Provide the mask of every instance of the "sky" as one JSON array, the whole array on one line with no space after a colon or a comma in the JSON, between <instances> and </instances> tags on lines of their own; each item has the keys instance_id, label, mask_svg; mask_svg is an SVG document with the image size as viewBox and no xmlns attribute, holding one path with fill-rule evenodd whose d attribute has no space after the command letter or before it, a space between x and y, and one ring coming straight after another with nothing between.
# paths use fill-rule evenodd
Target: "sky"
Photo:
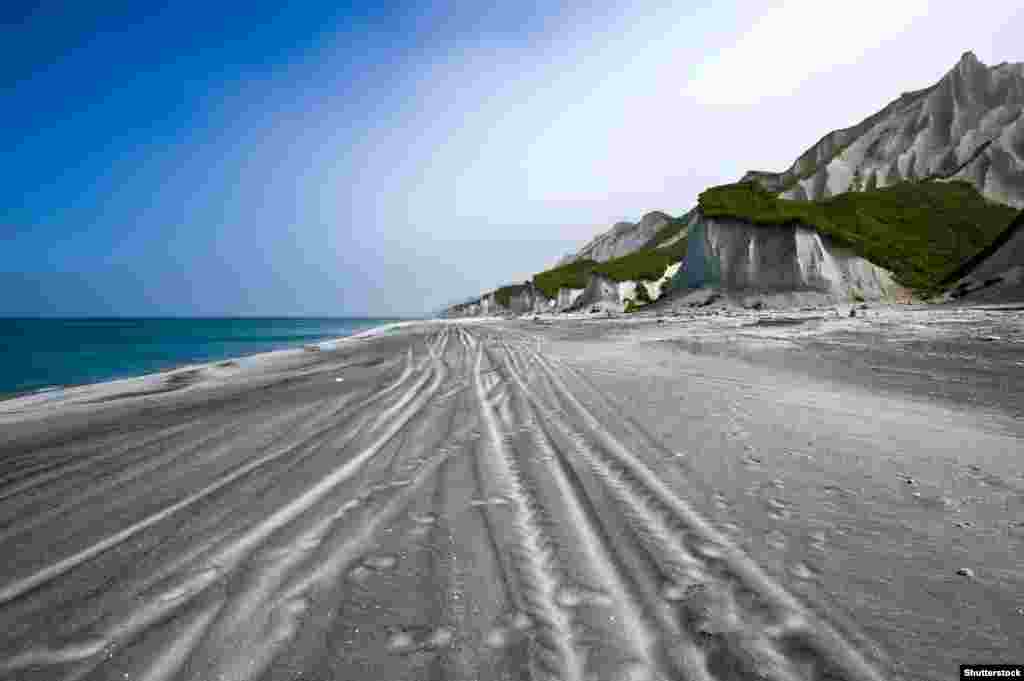
<instances>
[{"instance_id":1,"label":"sky","mask_svg":"<svg viewBox=\"0 0 1024 681\"><path fill-rule=\"evenodd\" d=\"M0 70L0 316L419 316L500 285L524 281L620 220L635 221L653 209L682 215L705 187L738 180L749 169L780 171L828 131L855 124L900 95L933 84L969 49L987 64L1024 61L1024 7L1016 0L986 0L984 12L965 11L962 3L933 0L632 2L409 2L403 3L146 1L18 3L14 0L0 7L3 54Z\"/></svg>"}]
</instances>

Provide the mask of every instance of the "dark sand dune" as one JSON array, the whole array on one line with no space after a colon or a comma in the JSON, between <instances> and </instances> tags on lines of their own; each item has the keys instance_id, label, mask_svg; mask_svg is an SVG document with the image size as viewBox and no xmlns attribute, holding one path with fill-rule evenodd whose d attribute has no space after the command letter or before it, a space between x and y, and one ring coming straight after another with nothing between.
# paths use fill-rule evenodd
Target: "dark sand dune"
<instances>
[{"instance_id":1,"label":"dark sand dune","mask_svg":"<svg viewBox=\"0 0 1024 681\"><path fill-rule=\"evenodd\" d=\"M656 361L608 363L618 349L610 340L588 356L580 342L524 325L436 324L308 353L174 392L19 413L4 422L0 456L0 679L114 680L383 679L672 679L865 680L926 677L949 660L903 659L898 621L879 626L855 600L855 588L830 599L795 585L828 579L812 557L831 533L802 518L780 483L734 476L730 487L694 459L757 467L748 425L773 421L762 401L732 399L737 376L702 374L691 365L674 380L684 389L717 393L724 401L714 428L732 439L679 454L660 430L678 415L646 412L634 397ZM850 492L847 471L838 471L827 502L855 513L865 491ZM770 544L789 546L797 536L809 542L784 561L767 560ZM1024 630L1009 614L987 641L1009 640ZM622 392L611 390L605 368L631 374ZM939 650L943 631L956 631L952 613L929 644ZM1011 435L988 434L986 442L1013 447ZM1008 499L1019 483L997 476ZM1021 583L1019 572L1002 585L1011 594ZM758 505L738 514L729 511L745 499Z\"/></svg>"}]
</instances>

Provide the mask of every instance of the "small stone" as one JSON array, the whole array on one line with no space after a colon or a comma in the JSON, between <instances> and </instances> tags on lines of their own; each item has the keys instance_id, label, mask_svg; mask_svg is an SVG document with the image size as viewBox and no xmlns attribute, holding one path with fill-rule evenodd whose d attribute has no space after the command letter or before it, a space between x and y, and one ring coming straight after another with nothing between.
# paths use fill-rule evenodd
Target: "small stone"
<instances>
[{"instance_id":1,"label":"small stone","mask_svg":"<svg viewBox=\"0 0 1024 681\"><path fill-rule=\"evenodd\" d=\"M974 577L974 572L969 568L959 568L955 571L957 575L966 577L970 578Z\"/></svg>"},{"instance_id":2,"label":"small stone","mask_svg":"<svg viewBox=\"0 0 1024 681\"><path fill-rule=\"evenodd\" d=\"M414 647L414 642L412 637L408 632L400 631L392 635L387 644L388 649L394 652L406 652L410 650Z\"/></svg>"},{"instance_id":3,"label":"small stone","mask_svg":"<svg viewBox=\"0 0 1024 681\"><path fill-rule=\"evenodd\" d=\"M532 619L524 613L518 613L512 618L511 623L512 628L518 631L523 631L531 628L533 625Z\"/></svg>"},{"instance_id":4,"label":"small stone","mask_svg":"<svg viewBox=\"0 0 1024 681\"><path fill-rule=\"evenodd\" d=\"M487 635L484 642L489 648L496 649L506 647L509 638L507 630L502 627L498 627L490 631Z\"/></svg>"},{"instance_id":5,"label":"small stone","mask_svg":"<svg viewBox=\"0 0 1024 681\"><path fill-rule=\"evenodd\" d=\"M662 597L669 601L681 601L687 596L686 588L687 587L675 584L669 584L662 591Z\"/></svg>"},{"instance_id":6,"label":"small stone","mask_svg":"<svg viewBox=\"0 0 1024 681\"><path fill-rule=\"evenodd\" d=\"M379 555L366 558L363 562L365 566L374 570L386 570L395 566L397 562L397 558L392 555Z\"/></svg>"},{"instance_id":7,"label":"small stone","mask_svg":"<svg viewBox=\"0 0 1024 681\"><path fill-rule=\"evenodd\" d=\"M437 648L448 647L454 639L454 632L451 628L445 627L439 627L433 634L427 642L427 645L433 648Z\"/></svg>"},{"instance_id":8,"label":"small stone","mask_svg":"<svg viewBox=\"0 0 1024 681\"><path fill-rule=\"evenodd\" d=\"M807 564L800 562L790 567L790 573L799 580L813 580L816 576L815 572L809 568Z\"/></svg>"}]
</instances>

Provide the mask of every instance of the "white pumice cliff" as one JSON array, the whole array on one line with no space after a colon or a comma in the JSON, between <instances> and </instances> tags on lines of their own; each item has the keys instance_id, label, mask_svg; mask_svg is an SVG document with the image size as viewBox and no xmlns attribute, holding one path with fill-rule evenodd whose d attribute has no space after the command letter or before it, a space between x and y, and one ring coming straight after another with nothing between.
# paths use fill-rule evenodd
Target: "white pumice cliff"
<instances>
[{"instance_id":1,"label":"white pumice cliff","mask_svg":"<svg viewBox=\"0 0 1024 681\"><path fill-rule=\"evenodd\" d=\"M844 193L882 188L906 181L967 181L990 201L1024 210L1024 63L984 64L968 51L942 79L930 87L906 93L857 125L827 133L782 172L748 171L740 181L755 182L782 199L821 200ZM709 219L696 208L676 219L687 226L670 240L657 245L662 249L688 238L685 255L667 287L645 282L653 302L671 288L674 295L705 291L720 292L734 299L776 300L781 304L832 303L905 298L909 292L896 284L891 272L839 246L809 226L766 227L739 220ZM638 281L621 282L592 272L583 288L561 289L550 299L534 288L504 306L487 294L469 303L447 308L445 316L505 314L583 309L622 310L626 300L635 297ZM986 287L985 299L1024 299L1024 237L1019 229L1012 239L1008 235L958 270L960 295ZM672 223L672 217L658 211L646 214L638 223L621 222L558 262L558 267L587 260L603 263L649 248L659 230Z\"/></svg>"},{"instance_id":2,"label":"white pumice cliff","mask_svg":"<svg viewBox=\"0 0 1024 681\"><path fill-rule=\"evenodd\" d=\"M922 179L930 176L969 181L987 198L1024 209L1024 63L1007 63L988 67L967 51L956 65L936 85L904 95L855 126L831 132L797 158L788 169L780 173L749 171L743 178L757 181L770 190L779 192L785 198L815 200L854 190L888 186L904 180Z\"/></svg>"}]
</instances>

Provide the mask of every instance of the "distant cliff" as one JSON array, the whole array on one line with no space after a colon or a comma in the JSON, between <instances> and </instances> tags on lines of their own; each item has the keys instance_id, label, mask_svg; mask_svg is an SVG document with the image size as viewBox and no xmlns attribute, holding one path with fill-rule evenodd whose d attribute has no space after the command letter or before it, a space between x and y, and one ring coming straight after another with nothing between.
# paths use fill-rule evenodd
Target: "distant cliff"
<instances>
[{"instance_id":1,"label":"distant cliff","mask_svg":"<svg viewBox=\"0 0 1024 681\"><path fill-rule=\"evenodd\" d=\"M739 183L704 191L698 207L676 218L655 210L636 223L620 222L526 284L503 288L446 311L446 315L505 314L577 309L631 309L686 289L701 288L737 292L802 292L825 301L882 298L904 289L932 292L960 268L992 244L1013 217L1012 208L1024 208L1024 63L1004 63L988 68L969 51L936 85L904 94L859 124L826 134L782 172L748 171ZM1018 260L1017 249L1024 236L1015 236L986 264L992 269ZM1003 268L1011 280L1019 270ZM674 276L663 274L674 265Z\"/></svg>"},{"instance_id":2,"label":"distant cliff","mask_svg":"<svg viewBox=\"0 0 1024 681\"><path fill-rule=\"evenodd\" d=\"M596 262L604 262L627 255L640 249L654 237L658 231L670 222L671 217L659 210L644 215L638 223L622 222L616 223L611 229L597 236L574 254L566 255L557 263L557 267L581 260L592 260Z\"/></svg>"}]
</instances>

